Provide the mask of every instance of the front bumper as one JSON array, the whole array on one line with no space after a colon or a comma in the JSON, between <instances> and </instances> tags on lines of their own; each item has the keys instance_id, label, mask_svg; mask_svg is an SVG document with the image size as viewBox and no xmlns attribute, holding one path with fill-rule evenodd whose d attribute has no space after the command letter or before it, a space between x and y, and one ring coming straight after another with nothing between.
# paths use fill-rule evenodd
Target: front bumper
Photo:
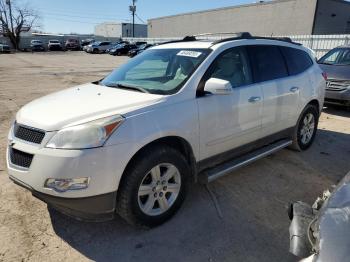
<instances>
[{"instance_id":1,"label":"front bumper","mask_svg":"<svg viewBox=\"0 0 350 262\"><path fill-rule=\"evenodd\" d=\"M346 105L350 106L350 87L340 91L336 91L326 90L325 97L325 102L328 103L337 104Z\"/></svg>"},{"instance_id":2,"label":"front bumper","mask_svg":"<svg viewBox=\"0 0 350 262\"><path fill-rule=\"evenodd\" d=\"M33 196L48 204L50 206L62 213L79 220L90 221L105 221L110 220L114 218L115 212L116 192L90 197L80 198L65 198L57 197L46 194L36 191L28 185L18 180L14 177L10 175L10 179L16 184L23 187L31 192Z\"/></svg>"},{"instance_id":3,"label":"front bumper","mask_svg":"<svg viewBox=\"0 0 350 262\"><path fill-rule=\"evenodd\" d=\"M115 210L116 193L118 188L121 177L127 164L130 159L132 145L127 143L82 150L69 150L45 148L47 141L53 136L55 132L46 132L45 136L41 144L34 144L14 137L12 127L9 134L9 143L6 156L8 173L12 180L31 191L33 195L66 214L86 220L105 220L106 217L111 218ZM83 189L61 192L45 187L45 181L49 178L61 179L70 178L82 178L89 177L89 184L87 188ZM14 149L23 153L32 155L32 159L28 167L15 165L10 155L10 151Z\"/></svg>"},{"instance_id":4,"label":"front bumper","mask_svg":"<svg viewBox=\"0 0 350 262\"><path fill-rule=\"evenodd\" d=\"M58 45L51 45L47 47L49 48L47 49L52 50L60 50L58 51L62 50L62 46Z\"/></svg>"},{"instance_id":5,"label":"front bumper","mask_svg":"<svg viewBox=\"0 0 350 262\"><path fill-rule=\"evenodd\" d=\"M80 46L76 45L67 45L64 47L68 50L79 50L80 48Z\"/></svg>"}]
</instances>

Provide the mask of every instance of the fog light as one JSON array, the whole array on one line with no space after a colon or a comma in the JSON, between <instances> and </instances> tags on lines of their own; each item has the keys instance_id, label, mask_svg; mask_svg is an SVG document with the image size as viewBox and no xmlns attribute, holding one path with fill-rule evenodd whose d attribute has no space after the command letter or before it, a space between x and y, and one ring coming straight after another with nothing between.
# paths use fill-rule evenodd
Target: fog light
<instances>
[{"instance_id":1,"label":"fog light","mask_svg":"<svg viewBox=\"0 0 350 262\"><path fill-rule=\"evenodd\" d=\"M45 181L45 185L43 185L47 188L50 188L56 191L61 192L65 192L69 190L78 190L85 189L88 187L90 178L69 178L63 179L65 178L59 179L50 178Z\"/></svg>"}]
</instances>

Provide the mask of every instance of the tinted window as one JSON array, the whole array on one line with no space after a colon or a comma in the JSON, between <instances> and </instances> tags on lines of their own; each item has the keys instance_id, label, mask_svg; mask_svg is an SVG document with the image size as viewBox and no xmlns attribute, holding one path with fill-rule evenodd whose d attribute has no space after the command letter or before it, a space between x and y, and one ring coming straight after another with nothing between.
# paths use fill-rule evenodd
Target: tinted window
<instances>
[{"instance_id":1,"label":"tinted window","mask_svg":"<svg viewBox=\"0 0 350 262\"><path fill-rule=\"evenodd\" d=\"M287 47L281 47L281 49L286 59L287 64L289 73L291 75L295 75L303 72L309 68L313 65L313 62L309 56L306 52L301 50Z\"/></svg>"},{"instance_id":2,"label":"tinted window","mask_svg":"<svg viewBox=\"0 0 350 262\"><path fill-rule=\"evenodd\" d=\"M247 56L244 48L234 48L220 54L210 67L206 77L206 80L210 78L216 78L225 80L230 82L233 87L237 87L245 85L252 83L251 75L249 69Z\"/></svg>"},{"instance_id":3,"label":"tinted window","mask_svg":"<svg viewBox=\"0 0 350 262\"><path fill-rule=\"evenodd\" d=\"M338 65L350 65L350 48L337 48L330 51L324 56L319 60L319 63L325 64Z\"/></svg>"},{"instance_id":4,"label":"tinted window","mask_svg":"<svg viewBox=\"0 0 350 262\"><path fill-rule=\"evenodd\" d=\"M258 82L266 81L281 78L288 76L288 74L284 59L280 50L278 46L262 45L256 46L248 46L249 53L251 58L251 61L253 69L255 81Z\"/></svg>"}]
</instances>

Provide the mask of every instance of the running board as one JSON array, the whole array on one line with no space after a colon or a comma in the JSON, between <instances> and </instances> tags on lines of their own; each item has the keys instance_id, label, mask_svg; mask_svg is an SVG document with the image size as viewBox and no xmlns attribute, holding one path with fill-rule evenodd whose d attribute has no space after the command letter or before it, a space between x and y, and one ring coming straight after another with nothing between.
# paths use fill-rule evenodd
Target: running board
<instances>
[{"instance_id":1,"label":"running board","mask_svg":"<svg viewBox=\"0 0 350 262\"><path fill-rule=\"evenodd\" d=\"M205 184L209 183L230 173L235 170L267 156L276 152L292 144L292 140L285 139L263 147L239 157L227 162L223 164L210 169L204 170L199 176L199 182Z\"/></svg>"}]
</instances>

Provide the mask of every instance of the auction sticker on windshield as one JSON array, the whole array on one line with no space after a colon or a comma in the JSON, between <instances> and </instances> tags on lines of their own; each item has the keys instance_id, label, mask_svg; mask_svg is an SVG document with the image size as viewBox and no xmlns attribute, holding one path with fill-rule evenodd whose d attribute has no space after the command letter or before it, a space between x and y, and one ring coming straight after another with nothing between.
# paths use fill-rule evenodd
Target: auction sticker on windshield
<instances>
[{"instance_id":1,"label":"auction sticker on windshield","mask_svg":"<svg viewBox=\"0 0 350 262\"><path fill-rule=\"evenodd\" d=\"M196 51L183 50L178 53L176 54L179 56L183 56L197 58L203 53Z\"/></svg>"}]
</instances>

